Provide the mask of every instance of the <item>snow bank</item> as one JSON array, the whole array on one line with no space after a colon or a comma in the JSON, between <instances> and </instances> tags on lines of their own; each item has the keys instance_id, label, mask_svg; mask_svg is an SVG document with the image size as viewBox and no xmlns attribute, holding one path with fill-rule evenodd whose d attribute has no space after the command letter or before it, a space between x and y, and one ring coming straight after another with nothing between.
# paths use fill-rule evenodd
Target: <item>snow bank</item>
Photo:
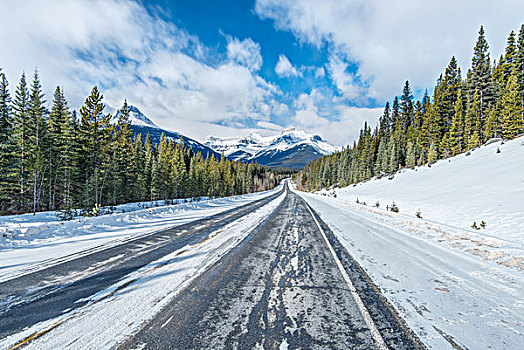
<instances>
[{"instance_id":1,"label":"snow bank","mask_svg":"<svg viewBox=\"0 0 524 350\"><path fill-rule=\"evenodd\" d=\"M478 148L468 155L464 154L445 160L441 160L430 167L426 166L415 169L406 169L396 174L392 180L385 178L371 180L357 185L335 190L337 198L350 202L361 201L372 207L378 201L382 209L395 202L404 218L413 218L418 210L425 220L454 228L459 235L483 237L488 241L492 239L500 240L519 247L524 246L524 137L502 144L498 142ZM478 227L483 220L486 224L485 229L476 230L471 227L474 221ZM320 191L327 195L332 195L333 191Z\"/></svg>"},{"instance_id":2,"label":"snow bank","mask_svg":"<svg viewBox=\"0 0 524 350\"><path fill-rule=\"evenodd\" d=\"M447 241L440 242L429 238L430 234L421 236L405 227L399 227L396 223L380 219L380 215L358 210L358 204L345 204L334 198L300 193L330 227L345 247L366 271L408 324L429 348L440 349L454 349L453 342L465 349L521 349L524 341L524 275L522 271L452 248Z\"/></svg>"},{"instance_id":3,"label":"snow bank","mask_svg":"<svg viewBox=\"0 0 524 350\"><path fill-rule=\"evenodd\" d=\"M74 220L63 222L58 219L55 212L48 212L38 213L34 216L30 214L0 217L0 227L3 227L3 236L0 240L0 281L13 277L20 273L42 268L49 264L55 263L57 259L68 259L77 257L85 251L93 252L93 249L104 249L110 246L116 245L127 239L152 232L183 224L235 208L270 195L281 189L281 185L273 190L252 194L155 207L96 217L80 218ZM136 209L144 206L133 203L118 206L115 212ZM144 202L149 207L151 202Z\"/></svg>"}]
</instances>

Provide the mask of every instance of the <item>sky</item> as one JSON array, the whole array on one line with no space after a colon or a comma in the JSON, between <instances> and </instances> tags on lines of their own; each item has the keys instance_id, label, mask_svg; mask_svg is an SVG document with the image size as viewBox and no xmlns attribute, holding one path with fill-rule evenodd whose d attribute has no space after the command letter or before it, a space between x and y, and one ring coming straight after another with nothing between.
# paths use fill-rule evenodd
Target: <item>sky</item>
<instances>
[{"instance_id":1,"label":"sky","mask_svg":"<svg viewBox=\"0 0 524 350\"><path fill-rule=\"evenodd\" d=\"M511 29L517 32L524 21L524 1L510 0L405 0L391 1L369 0L192 0L144 0L140 1L122 0L2 0L0 4L0 65L8 78L12 95L22 72L32 75L37 66L49 105L56 85L62 86L72 109L79 109L95 84L103 92L106 112L113 113L122 106L124 98L160 126L202 141L207 136L243 136L255 131L263 135L277 134L283 128L292 127L319 134L331 143L341 146L353 142L365 120L373 126L382 112L385 102L400 94L405 81L409 80L416 98L420 98L426 89L431 90L454 54L463 72L467 72L480 25L484 25L492 59L500 57Z\"/></svg>"}]
</instances>

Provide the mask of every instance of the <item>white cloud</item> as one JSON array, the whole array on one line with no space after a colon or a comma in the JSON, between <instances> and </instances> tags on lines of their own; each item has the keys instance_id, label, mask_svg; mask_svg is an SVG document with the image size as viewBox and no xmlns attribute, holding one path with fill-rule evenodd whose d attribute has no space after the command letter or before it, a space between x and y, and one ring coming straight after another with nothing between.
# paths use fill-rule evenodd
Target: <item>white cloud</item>
<instances>
[{"instance_id":1,"label":"white cloud","mask_svg":"<svg viewBox=\"0 0 524 350\"><path fill-rule=\"evenodd\" d=\"M309 94L305 93L298 96L294 103L295 113L292 118L293 126L320 135L328 141L336 145L342 146L347 144L358 138L359 131L363 126L366 121L373 126L378 120L383 111L382 108L365 108L353 107L341 104L335 106L331 114L327 115L320 112L319 105L327 98L319 90L313 89Z\"/></svg>"},{"instance_id":2,"label":"white cloud","mask_svg":"<svg viewBox=\"0 0 524 350\"><path fill-rule=\"evenodd\" d=\"M262 65L263 61L262 59L260 46L257 42L256 44L250 37L242 41L236 38L228 38L227 52L229 59L240 64L245 66L252 71L258 71Z\"/></svg>"},{"instance_id":3,"label":"white cloud","mask_svg":"<svg viewBox=\"0 0 524 350\"><path fill-rule=\"evenodd\" d=\"M363 95L363 89L362 84L358 82L358 78L356 74L348 72L348 65L346 61L336 56L331 56L328 65L328 71L331 78L334 84L341 95L343 99L347 99L355 101Z\"/></svg>"},{"instance_id":4,"label":"white cloud","mask_svg":"<svg viewBox=\"0 0 524 350\"><path fill-rule=\"evenodd\" d=\"M289 112L289 108L286 104L273 100L271 103L271 113L274 115L278 116L282 116L288 113Z\"/></svg>"},{"instance_id":5,"label":"white cloud","mask_svg":"<svg viewBox=\"0 0 524 350\"><path fill-rule=\"evenodd\" d=\"M302 72L298 70L295 66L293 66L289 60L285 55L281 54L280 53L278 61L275 67L275 71L279 77L295 77L302 76Z\"/></svg>"},{"instance_id":6,"label":"white cloud","mask_svg":"<svg viewBox=\"0 0 524 350\"><path fill-rule=\"evenodd\" d=\"M212 123L249 117L252 121L268 121L274 95L281 93L277 87L261 78L255 72L262 64L259 45L250 39L230 39L228 45L228 58L216 63L216 53L199 42L198 38L151 14L137 2L116 0L28 1L7 0L2 3L0 14L0 40L3 46L0 52L0 61L9 79L12 92L22 71L31 74L34 67L38 66L47 99L51 100L53 88L59 84L63 87L72 107L77 108L83 103L93 85L97 84L104 95L108 110L119 108L126 97L130 104L136 105L159 125L185 133L192 137L201 138L215 130L223 130Z\"/></svg>"},{"instance_id":7,"label":"white cloud","mask_svg":"<svg viewBox=\"0 0 524 350\"><path fill-rule=\"evenodd\" d=\"M292 31L301 41L321 47L325 43L329 43L334 58L342 54L348 60L358 65L357 73L366 86L361 93L380 102L399 94L404 81L408 78L415 88L431 88L439 74L448 64L452 55L456 56L464 71L469 67L472 51L480 25L484 24L488 41L491 46L492 58L498 58L503 51L509 32L520 28L524 11L524 2L520 0L483 1L469 0L414 1L410 0L392 1L370 0L299 0L295 1L257 0L255 8L260 17L274 19L276 28ZM350 91L351 80L340 85L340 75L332 75L338 86L346 86L342 90ZM360 84L354 84L358 90Z\"/></svg>"},{"instance_id":8,"label":"white cloud","mask_svg":"<svg viewBox=\"0 0 524 350\"><path fill-rule=\"evenodd\" d=\"M315 70L315 78L323 78L325 75L325 69L322 67L320 67Z\"/></svg>"}]
</instances>

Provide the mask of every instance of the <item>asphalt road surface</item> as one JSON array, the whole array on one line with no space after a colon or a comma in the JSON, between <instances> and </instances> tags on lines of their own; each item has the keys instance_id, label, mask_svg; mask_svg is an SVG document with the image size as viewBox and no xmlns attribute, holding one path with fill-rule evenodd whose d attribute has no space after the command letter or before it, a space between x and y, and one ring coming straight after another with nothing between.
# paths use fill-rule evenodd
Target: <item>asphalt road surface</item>
<instances>
[{"instance_id":1,"label":"asphalt road surface","mask_svg":"<svg viewBox=\"0 0 524 350\"><path fill-rule=\"evenodd\" d=\"M424 347L398 316L366 274L341 246L329 229L298 195L288 191L286 199L270 218L237 247L197 279L139 331L120 345L120 349L382 349L386 348L403 349L418 349Z\"/></svg>"},{"instance_id":2,"label":"asphalt road surface","mask_svg":"<svg viewBox=\"0 0 524 350\"><path fill-rule=\"evenodd\" d=\"M238 245L184 289L153 318L141 326L139 331L118 345L119 349L405 349L420 349L425 348L396 313L367 275L340 244L329 229L300 196L285 188L286 198L268 218ZM132 239L117 246L95 250L39 271L0 283L0 339L19 332L27 327L56 317L72 309L84 306L83 300L123 279L126 275L185 246L200 242L216 230L241 218L277 198L281 193L275 194L239 208L188 224Z\"/></svg>"}]
</instances>

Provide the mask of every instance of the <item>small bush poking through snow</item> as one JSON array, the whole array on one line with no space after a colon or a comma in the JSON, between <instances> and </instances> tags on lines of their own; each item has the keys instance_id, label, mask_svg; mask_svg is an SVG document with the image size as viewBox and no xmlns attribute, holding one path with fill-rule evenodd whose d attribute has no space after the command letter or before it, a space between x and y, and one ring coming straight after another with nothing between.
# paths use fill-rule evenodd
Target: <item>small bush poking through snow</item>
<instances>
[{"instance_id":1,"label":"small bush poking through snow","mask_svg":"<svg viewBox=\"0 0 524 350\"><path fill-rule=\"evenodd\" d=\"M389 208L390 211L397 213L399 212L399 209L395 202L393 201L392 205Z\"/></svg>"},{"instance_id":2,"label":"small bush poking through snow","mask_svg":"<svg viewBox=\"0 0 524 350\"><path fill-rule=\"evenodd\" d=\"M480 230L480 227L478 227L476 222L474 221L472 225L471 224L471 228L472 228L476 230Z\"/></svg>"},{"instance_id":3,"label":"small bush poking through snow","mask_svg":"<svg viewBox=\"0 0 524 350\"><path fill-rule=\"evenodd\" d=\"M420 209L416 212L416 217L419 218L423 219L422 218L422 217Z\"/></svg>"},{"instance_id":4,"label":"small bush poking through snow","mask_svg":"<svg viewBox=\"0 0 524 350\"><path fill-rule=\"evenodd\" d=\"M375 204L375 207L379 208L380 206L380 204L378 200Z\"/></svg>"},{"instance_id":5,"label":"small bush poking through snow","mask_svg":"<svg viewBox=\"0 0 524 350\"><path fill-rule=\"evenodd\" d=\"M486 223L483 219L483 221L481 221L480 226L481 228L485 229L486 227Z\"/></svg>"}]
</instances>

